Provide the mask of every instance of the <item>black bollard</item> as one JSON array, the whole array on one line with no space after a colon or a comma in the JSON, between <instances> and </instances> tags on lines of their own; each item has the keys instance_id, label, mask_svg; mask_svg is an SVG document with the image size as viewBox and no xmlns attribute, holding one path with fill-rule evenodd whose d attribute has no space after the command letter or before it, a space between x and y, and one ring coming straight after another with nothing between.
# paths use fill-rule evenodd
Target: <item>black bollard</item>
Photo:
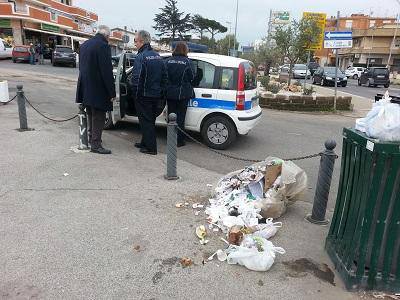
<instances>
[{"instance_id":1,"label":"black bollard","mask_svg":"<svg viewBox=\"0 0 400 300\"><path fill-rule=\"evenodd\" d=\"M333 140L329 140L325 142L325 151L321 153L321 157L318 177L315 196L313 205L312 214L307 216L305 219L314 224L321 225L326 225L330 222L325 219L327 204L328 201L335 161L338 157L334 151L337 143Z\"/></svg>"},{"instance_id":2,"label":"black bollard","mask_svg":"<svg viewBox=\"0 0 400 300\"><path fill-rule=\"evenodd\" d=\"M27 131L29 130L28 126L26 108L26 103L24 95L23 86L24 85L17 85L17 99L19 116L20 128L19 130L22 131Z\"/></svg>"},{"instance_id":3,"label":"black bollard","mask_svg":"<svg viewBox=\"0 0 400 300\"><path fill-rule=\"evenodd\" d=\"M86 113L84 109L84 105L80 103L79 107L79 111L78 115L79 119L79 150L87 150L89 149L88 145L88 141L87 122L87 117Z\"/></svg>"},{"instance_id":4,"label":"black bollard","mask_svg":"<svg viewBox=\"0 0 400 300\"><path fill-rule=\"evenodd\" d=\"M164 179L171 180L176 180L180 178L177 175L177 134L178 126L176 121L177 117L175 113L171 113L168 117L167 138L167 173Z\"/></svg>"}]
</instances>

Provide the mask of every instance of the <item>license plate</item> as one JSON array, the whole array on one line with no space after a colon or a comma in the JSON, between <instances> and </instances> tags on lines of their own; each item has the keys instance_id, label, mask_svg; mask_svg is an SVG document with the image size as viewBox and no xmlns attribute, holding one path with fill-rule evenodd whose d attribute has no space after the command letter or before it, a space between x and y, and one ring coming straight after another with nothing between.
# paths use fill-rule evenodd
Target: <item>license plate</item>
<instances>
[{"instance_id":1,"label":"license plate","mask_svg":"<svg viewBox=\"0 0 400 300\"><path fill-rule=\"evenodd\" d=\"M382 75L378 75L377 78L384 78L384 76Z\"/></svg>"}]
</instances>

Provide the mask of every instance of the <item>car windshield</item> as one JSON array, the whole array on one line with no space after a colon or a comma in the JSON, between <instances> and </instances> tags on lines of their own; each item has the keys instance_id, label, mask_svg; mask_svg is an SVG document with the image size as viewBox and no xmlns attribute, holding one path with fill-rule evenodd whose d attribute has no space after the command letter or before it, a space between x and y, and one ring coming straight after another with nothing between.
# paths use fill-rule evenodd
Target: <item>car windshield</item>
<instances>
[{"instance_id":1,"label":"car windshield","mask_svg":"<svg viewBox=\"0 0 400 300\"><path fill-rule=\"evenodd\" d=\"M334 77L335 73L335 67L328 67L324 69L324 71L326 74L333 75ZM343 74L341 70L340 69L336 70L338 71L337 75L340 76L344 75Z\"/></svg>"},{"instance_id":2,"label":"car windshield","mask_svg":"<svg viewBox=\"0 0 400 300\"><path fill-rule=\"evenodd\" d=\"M307 68L307 66L305 65L295 65L293 69L296 70L306 70Z\"/></svg>"},{"instance_id":3,"label":"car windshield","mask_svg":"<svg viewBox=\"0 0 400 300\"><path fill-rule=\"evenodd\" d=\"M72 53L73 53L72 49L67 47L57 47L56 50L57 52Z\"/></svg>"},{"instance_id":4,"label":"car windshield","mask_svg":"<svg viewBox=\"0 0 400 300\"><path fill-rule=\"evenodd\" d=\"M382 69L375 69L375 74L378 75L386 75L388 74L388 70L384 68L380 68Z\"/></svg>"}]
</instances>

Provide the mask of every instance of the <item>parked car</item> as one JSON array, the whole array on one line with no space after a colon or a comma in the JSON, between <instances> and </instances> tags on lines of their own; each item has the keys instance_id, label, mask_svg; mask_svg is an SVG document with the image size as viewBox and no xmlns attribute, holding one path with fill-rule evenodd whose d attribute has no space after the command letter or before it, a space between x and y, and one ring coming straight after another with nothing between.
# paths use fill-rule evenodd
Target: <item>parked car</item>
<instances>
[{"instance_id":1,"label":"parked car","mask_svg":"<svg viewBox=\"0 0 400 300\"><path fill-rule=\"evenodd\" d=\"M345 72L345 74L347 77L348 78L352 78L356 80L360 77L361 77L362 73L364 72L365 68L361 67L348 67Z\"/></svg>"},{"instance_id":2,"label":"parked car","mask_svg":"<svg viewBox=\"0 0 400 300\"><path fill-rule=\"evenodd\" d=\"M15 46L12 51L12 60L14 63L19 62L25 62L29 63L30 61L30 57L29 48L31 47L22 45L20 46Z\"/></svg>"},{"instance_id":3,"label":"parked car","mask_svg":"<svg viewBox=\"0 0 400 300\"><path fill-rule=\"evenodd\" d=\"M335 67L319 67L315 72L312 80L313 84L320 84L321 86L330 85L335 85ZM347 86L347 78L343 72L339 69L337 69L337 76L336 80L338 85L345 87Z\"/></svg>"},{"instance_id":4,"label":"parked car","mask_svg":"<svg viewBox=\"0 0 400 300\"><path fill-rule=\"evenodd\" d=\"M189 53L189 57L197 70L197 78L195 88L195 98L189 101L185 125L188 131L200 132L205 143L210 147L216 149L226 149L235 141L238 135L246 135L254 128L261 119L262 111L259 105L258 93L256 76L258 71L252 62L243 59L227 56L204 53ZM113 111L107 113L107 118L104 129L111 129L118 121L125 120L137 122L137 112L134 103L131 99L131 92L128 83L131 76L132 68L126 68L126 55L122 54L120 58L115 80L117 97L113 104ZM167 109L164 103L160 103L157 124L165 126L167 122ZM172 54L162 54L166 58Z\"/></svg>"},{"instance_id":5,"label":"parked car","mask_svg":"<svg viewBox=\"0 0 400 300\"><path fill-rule=\"evenodd\" d=\"M52 61L53 66L62 65L69 65L75 68L76 68L77 63L76 62L76 54L72 49L71 47L65 46L56 46L53 52Z\"/></svg>"},{"instance_id":6,"label":"parked car","mask_svg":"<svg viewBox=\"0 0 400 300\"><path fill-rule=\"evenodd\" d=\"M292 78L297 79L304 79L307 75L307 79L311 77L311 73L306 64L295 64L292 69Z\"/></svg>"},{"instance_id":7,"label":"parked car","mask_svg":"<svg viewBox=\"0 0 400 300\"><path fill-rule=\"evenodd\" d=\"M360 86L364 84L366 84L371 87L371 86L376 87L379 85L383 85L387 89L390 85L389 71L387 68L383 67L372 67L367 69L366 69L362 74L358 80L358 85Z\"/></svg>"},{"instance_id":8,"label":"parked car","mask_svg":"<svg viewBox=\"0 0 400 300\"><path fill-rule=\"evenodd\" d=\"M308 65L308 69L310 70L311 76L315 73L316 70L320 67L318 63L316 62L309 62Z\"/></svg>"},{"instance_id":9,"label":"parked car","mask_svg":"<svg viewBox=\"0 0 400 300\"><path fill-rule=\"evenodd\" d=\"M12 46L3 39L0 38L0 58L3 59L12 58Z\"/></svg>"}]
</instances>

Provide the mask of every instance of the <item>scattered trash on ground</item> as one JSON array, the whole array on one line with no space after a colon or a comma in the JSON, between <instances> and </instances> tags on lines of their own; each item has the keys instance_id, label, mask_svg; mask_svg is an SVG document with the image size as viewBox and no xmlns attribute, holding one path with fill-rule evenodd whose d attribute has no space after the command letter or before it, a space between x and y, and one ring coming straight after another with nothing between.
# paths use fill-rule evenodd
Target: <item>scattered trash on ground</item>
<instances>
[{"instance_id":1,"label":"scattered trash on ground","mask_svg":"<svg viewBox=\"0 0 400 300\"><path fill-rule=\"evenodd\" d=\"M64 173L63 176L65 177L69 176L69 173Z\"/></svg>"},{"instance_id":2,"label":"scattered trash on ground","mask_svg":"<svg viewBox=\"0 0 400 300\"><path fill-rule=\"evenodd\" d=\"M295 197L307 188L307 177L304 171L292 162L284 161L278 158L271 157L262 162L224 176L215 187L215 194L209 201L210 205L205 208L209 230L213 232L223 231L228 240L222 239L227 245L225 249L219 249L202 263L214 260L215 256L221 262L225 261L229 264L238 264L255 271L266 271L270 269L276 257L276 253L285 254L285 249L277 247L269 240L274 236L282 226L282 222L274 222L272 218L279 218L285 213L288 206L296 201ZM196 234L201 244L205 244L207 233L206 227L202 225L196 228ZM196 212L204 206L194 202L192 207Z\"/></svg>"},{"instance_id":3,"label":"scattered trash on ground","mask_svg":"<svg viewBox=\"0 0 400 300\"><path fill-rule=\"evenodd\" d=\"M193 263L192 259L188 258L182 258L180 261L180 262L182 266L183 267L185 268L190 266L194 264Z\"/></svg>"},{"instance_id":4,"label":"scattered trash on ground","mask_svg":"<svg viewBox=\"0 0 400 300\"><path fill-rule=\"evenodd\" d=\"M134 250L138 252L140 252L141 248L140 245L137 245L133 247Z\"/></svg>"},{"instance_id":5,"label":"scattered trash on ground","mask_svg":"<svg viewBox=\"0 0 400 300\"><path fill-rule=\"evenodd\" d=\"M75 153L90 153L90 149L84 150L80 150L78 145L76 146L74 146L70 148L71 151Z\"/></svg>"},{"instance_id":6,"label":"scattered trash on ground","mask_svg":"<svg viewBox=\"0 0 400 300\"><path fill-rule=\"evenodd\" d=\"M375 299L382 299L386 300L387 299L400 300L400 293L398 294L390 294L375 292L373 292L372 295Z\"/></svg>"}]
</instances>

